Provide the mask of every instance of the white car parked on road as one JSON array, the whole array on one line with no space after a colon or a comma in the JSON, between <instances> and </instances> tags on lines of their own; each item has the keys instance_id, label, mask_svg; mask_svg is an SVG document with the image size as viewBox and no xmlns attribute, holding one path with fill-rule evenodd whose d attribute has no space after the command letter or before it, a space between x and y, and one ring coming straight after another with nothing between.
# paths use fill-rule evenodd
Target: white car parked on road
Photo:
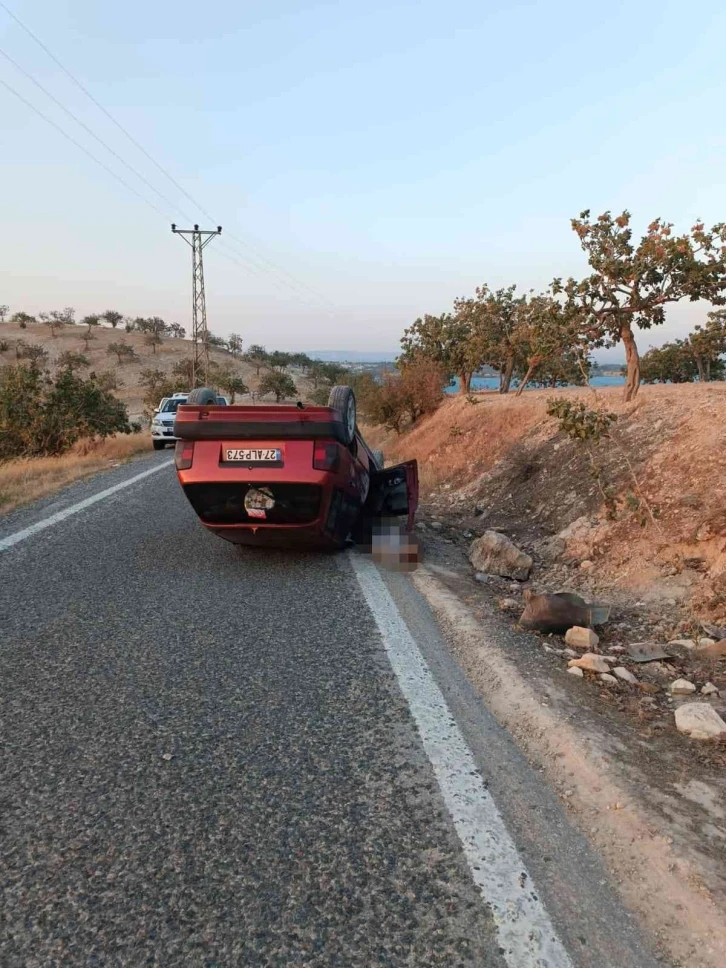
<instances>
[{"instance_id":1,"label":"white car parked on road","mask_svg":"<svg viewBox=\"0 0 726 968\"><path fill-rule=\"evenodd\" d=\"M177 407L187 402L188 392L178 392L171 397L163 398L154 412L151 427L152 444L155 450L163 450L168 442L175 443L176 439L174 435L174 423ZM225 396L218 396L216 400L217 404L225 406L230 403Z\"/></svg>"}]
</instances>

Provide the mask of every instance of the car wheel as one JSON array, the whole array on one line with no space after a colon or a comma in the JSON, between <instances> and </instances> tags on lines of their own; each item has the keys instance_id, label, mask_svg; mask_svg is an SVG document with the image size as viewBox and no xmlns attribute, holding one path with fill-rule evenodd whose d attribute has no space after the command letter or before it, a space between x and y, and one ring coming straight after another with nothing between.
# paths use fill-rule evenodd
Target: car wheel
<instances>
[{"instance_id":1,"label":"car wheel","mask_svg":"<svg viewBox=\"0 0 726 968\"><path fill-rule=\"evenodd\" d=\"M380 450L372 450L371 453L373 457L375 463L378 470L382 470L385 465L384 453Z\"/></svg>"},{"instance_id":2,"label":"car wheel","mask_svg":"<svg viewBox=\"0 0 726 968\"><path fill-rule=\"evenodd\" d=\"M357 415L355 395L351 387L341 385L332 387L329 397L328 406L338 411L341 415L343 425L344 443L349 447L355 439L357 420Z\"/></svg>"},{"instance_id":3,"label":"car wheel","mask_svg":"<svg viewBox=\"0 0 726 968\"><path fill-rule=\"evenodd\" d=\"M153 448L156 451L165 449L165 441L161 440L152 440Z\"/></svg>"},{"instance_id":4,"label":"car wheel","mask_svg":"<svg viewBox=\"0 0 726 968\"><path fill-rule=\"evenodd\" d=\"M192 390L188 395L186 403L193 405L216 405L216 395L212 389L205 387L200 387Z\"/></svg>"}]
</instances>

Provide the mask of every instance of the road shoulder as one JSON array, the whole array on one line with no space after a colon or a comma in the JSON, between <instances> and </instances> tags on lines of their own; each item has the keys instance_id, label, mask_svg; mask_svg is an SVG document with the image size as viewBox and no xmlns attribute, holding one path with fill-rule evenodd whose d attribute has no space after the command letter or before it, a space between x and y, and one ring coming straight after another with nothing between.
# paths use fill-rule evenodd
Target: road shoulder
<instances>
[{"instance_id":1,"label":"road shoulder","mask_svg":"<svg viewBox=\"0 0 726 968\"><path fill-rule=\"evenodd\" d=\"M612 880L629 908L637 913L653 938L679 964L711 968L722 965L726 958L726 922L718 864L706 844L701 845L664 800L664 789L649 788L646 779L628 767L621 738L598 728L597 722L567 702L566 691L547 678L522 674L525 649L519 650L512 632L499 615L473 611L465 602L466 587L457 572L435 567L421 567L412 578L416 589L425 597L437 619L449 649L497 721L507 729L530 763L543 773L573 823L601 855Z\"/></svg>"}]
</instances>

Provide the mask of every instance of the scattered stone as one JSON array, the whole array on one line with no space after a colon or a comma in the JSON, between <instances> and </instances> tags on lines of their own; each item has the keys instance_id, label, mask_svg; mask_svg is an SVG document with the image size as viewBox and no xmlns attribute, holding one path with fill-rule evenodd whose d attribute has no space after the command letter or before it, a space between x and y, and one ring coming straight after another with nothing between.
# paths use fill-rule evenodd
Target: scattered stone
<instances>
[{"instance_id":1,"label":"scattered stone","mask_svg":"<svg viewBox=\"0 0 726 968\"><path fill-rule=\"evenodd\" d=\"M489 576L482 572L477 572L474 577L476 581L480 583L485 584L489 582Z\"/></svg>"},{"instance_id":2,"label":"scattered stone","mask_svg":"<svg viewBox=\"0 0 726 968\"><path fill-rule=\"evenodd\" d=\"M474 532L468 530L464 532L463 537L467 539L472 539L470 538L474 537Z\"/></svg>"},{"instance_id":3,"label":"scattered stone","mask_svg":"<svg viewBox=\"0 0 726 968\"><path fill-rule=\"evenodd\" d=\"M718 695L719 691L717 687L712 683L708 681L701 689L701 693L706 696L713 695Z\"/></svg>"},{"instance_id":4,"label":"scattered stone","mask_svg":"<svg viewBox=\"0 0 726 968\"><path fill-rule=\"evenodd\" d=\"M501 610L518 610L520 606L518 602L511 598L505 598L499 600L498 605Z\"/></svg>"},{"instance_id":5,"label":"scattered stone","mask_svg":"<svg viewBox=\"0 0 726 968\"><path fill-rule=\"evenodd\" d=\"M705 633L716 641L719 641L726 638L726 628L720 627L715 625L711 625L703 623L701 627Z\"/></svg>"},{"instance_id":6,"label":"scattered stone","mask_svg":"<svg viewBox=\"0 0 726 968\"><path fill-rule=\"evenodd\" d=\"M520 624L525 628L546 632L562 633L575 626L586 628L607 623L611 606L588 603L577 594L565 592L559 592L551 594L536 594L528 589L524 591L525 609L520 619Z\"/></svg>"},{"instance_id":7,"label":"scattered stone","mask_svg":"<svg viewBox=\"0 0 726 968\"><path fill-rule=\"evenodd\" d=\"M618 685L618 680L614 676L608 673L604 673L599 676L600 680L608 684L613 685L611 684Z\"/></svg>"},{"instance_id":8,"label":"scattered stone","mask_svg":"<svg viewBox=\"0 0 726 968\"><path fill-rule=\"evenodd\" d=\"M638 687L641 691L650 694L656 694L660 692L660 687L654 683L646 682L639 682Z\"/></svg>"},{"instance_id":9,"label":"scattered stone","mask_svg":"<svg viewBox=\"0 0 726 968\"><path fill-rule=\"evenodd\" d=\"M626 651L624 646L616 645L612 646L608 647L608 652L621 653Z\"/></svg>"},{"instance_id":10,"label":"scattered stone","mask_svg":"<svg viewBox=\"0 0 726 968\"><path fill-rule=\"evenodd\" d=\"M638 642L627 645L627 652L632 660L638 662L652 662L657 660L673 658L659 644L648 642Z\"/></svg>"},{"instance_id":11,"label":"scattered stone","mask_svg":"<svg viewBox=\"0 0 726 968\"><path fill-rule=\"evenodd\" d=\"M697 643L692 639L676 639L668 643L668 647L675 646L680 647L688 649L692 649L696 648Z\"/></svg>"},{"instance_id":12,"label":"scattered stone","mask_svg":"<svg viewBox=\"0 0 726 968\"><path fill-rule=\"evenodd\" d=\"M698 648L707 648L711 646L716 644L715 640L709 637L700 637L698 640Z\"/></svg>"},{"instance_id":13,"label":"scattered stone","mask_svg":"<svg viewBox=\"0 0 726 968\"><path fill-rule=\"evenodd\" d=\"M699 648L696 653L698 659L718 659L726 656L726 638L703 648Z\"/></svg>"},{"instance_id":14,"label":"scattered stone","mask_svg":"<svg viewBox=\"0 0 726 968\"><path fill-rule=\"evenodd\" d=\"M430 527L436 530L439 530L443 528L443 524L439 521L434 521L430 522Z\"/></svg>"},{"instance_id":15,"label":"scattered stone","mask_svg":"<svg viewBox=\"0 0 726 968\"><path fill-rule=\"evenodd\" d=\"M585 670L600 673L608 673L610 667L602 656L592 653L586 653L578 659L573 659L568 663L569 667L578 667Z\"/></svg>"},{"instance_id":16,"label":"scattered stone","mask_svg":"<svg viewBox=\"0 0 726 968\"><path fill-rule=\"evenodd\" d=\"M613 674L620 680L633 684L637 684L638 681L634 674L626 668L622 666L619 666L613 669Z\"/></svg>"},{"instance_id":17,"label":"scattered stone","mask_svg":"<svg viewBox=\"0 0 726 968\"><path fill-rule=\"evenodd\" d=\"M726 723L710 704L702 703L685 703L675 710L675 720L678 731L687 735L693 739L706 740L726 736Z\"/></svg>"},{"instance_id":18,"label":"scattered stone","mask_svg":"<svg viewBox=\"0 0 726 968\"><path fill-rule=\"evenodd\" d=\"M579 677L584 677L584 671L580 668L575 666L568 668L567 673Z\"/></svg>"},{"instance_id":19,"label":"scattered stone","mask_svg":"<svg viewBox=\"0 0 726 968\"><path fill-rule=\"evenodd\" d=\"M475 570L524 581L528 579L534 562L531 557L517 548L515 544L504 535L492 530L487 530L483 535L472 542L469 551L469 559Z\"/></svg>"},{"instance_id":20,"label":"scattered stone","mask_svg":"<svg viewBox=\"0 0 726 968\"><path fill-rule=\"evenodd\" d=\"M173 753L166 752L162 754L162 758L166 761L170 761L173 757Z\"/></svg>"},{"instance_id":21,"label":"scattered stone","mask_svg":"<svg viewBox=\"0 0 726 968\"><path fill-rule=\"evenodd\" d=\"M670 685L669 690L672 695L690 695L696 691L696 686L687 680L681 678L681 679L676 680Z\"/></svg>"},{"instance_id":22,"label":"scattered stone","mask_svg":"<svg viewBox=\"0 0 726 968\"><path fill-rule=\"evenodd\" d=\"M590 650L598 646L599 640L599 636L591 629L578 626L574 626L568 630L565 637L565 641L568 646L585 650Z\"/></svg>"},{"instance_id":23,"label":"scattered stone","mask_svg":"<svg viewBox=\"0 0 726 968\"><path fill-rule=\"evenodd\" d=\"M580 564L580 569L584 571L592 571L595 566L594 562L588 559L585 559Z\"/></svg>"},{"instance_id":24,"label":"scattered stone","mask_svg":"<svg viewBox=\"0 0 726 968\"><path fill-rule=\"evenodd\" d=\"M564 648L563 652L570 657L577 658L578 654L575 649L568 648Z\"/></svg>"}]
</instances>

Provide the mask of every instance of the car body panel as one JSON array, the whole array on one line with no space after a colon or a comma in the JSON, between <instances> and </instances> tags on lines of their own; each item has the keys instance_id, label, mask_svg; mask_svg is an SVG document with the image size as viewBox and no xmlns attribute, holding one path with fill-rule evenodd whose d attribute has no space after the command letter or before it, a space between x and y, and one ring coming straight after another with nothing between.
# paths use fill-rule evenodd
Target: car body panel
<instances>
[{"instance_id":1,"label":"car body panel","mask_svg":"<svg viewBox=\"0 0 726 968\"><path fill-rule=\"evenodd\" d=\"M406 516L411 525L417 501L417 473L414 461L409 468L380 470L359 431L349 448L342 443L342 423L338 412L326 407L226 407L180 405L173 430L177 441L176 463L179 482L203 525L222 538L235 543L277 546L342 547L361 519L370 512ZM225 460L228 450L281 451L281 460L272 462ZM316 450L330 462L326 468L314 466Z\"/></svg>"}]
</instances>

